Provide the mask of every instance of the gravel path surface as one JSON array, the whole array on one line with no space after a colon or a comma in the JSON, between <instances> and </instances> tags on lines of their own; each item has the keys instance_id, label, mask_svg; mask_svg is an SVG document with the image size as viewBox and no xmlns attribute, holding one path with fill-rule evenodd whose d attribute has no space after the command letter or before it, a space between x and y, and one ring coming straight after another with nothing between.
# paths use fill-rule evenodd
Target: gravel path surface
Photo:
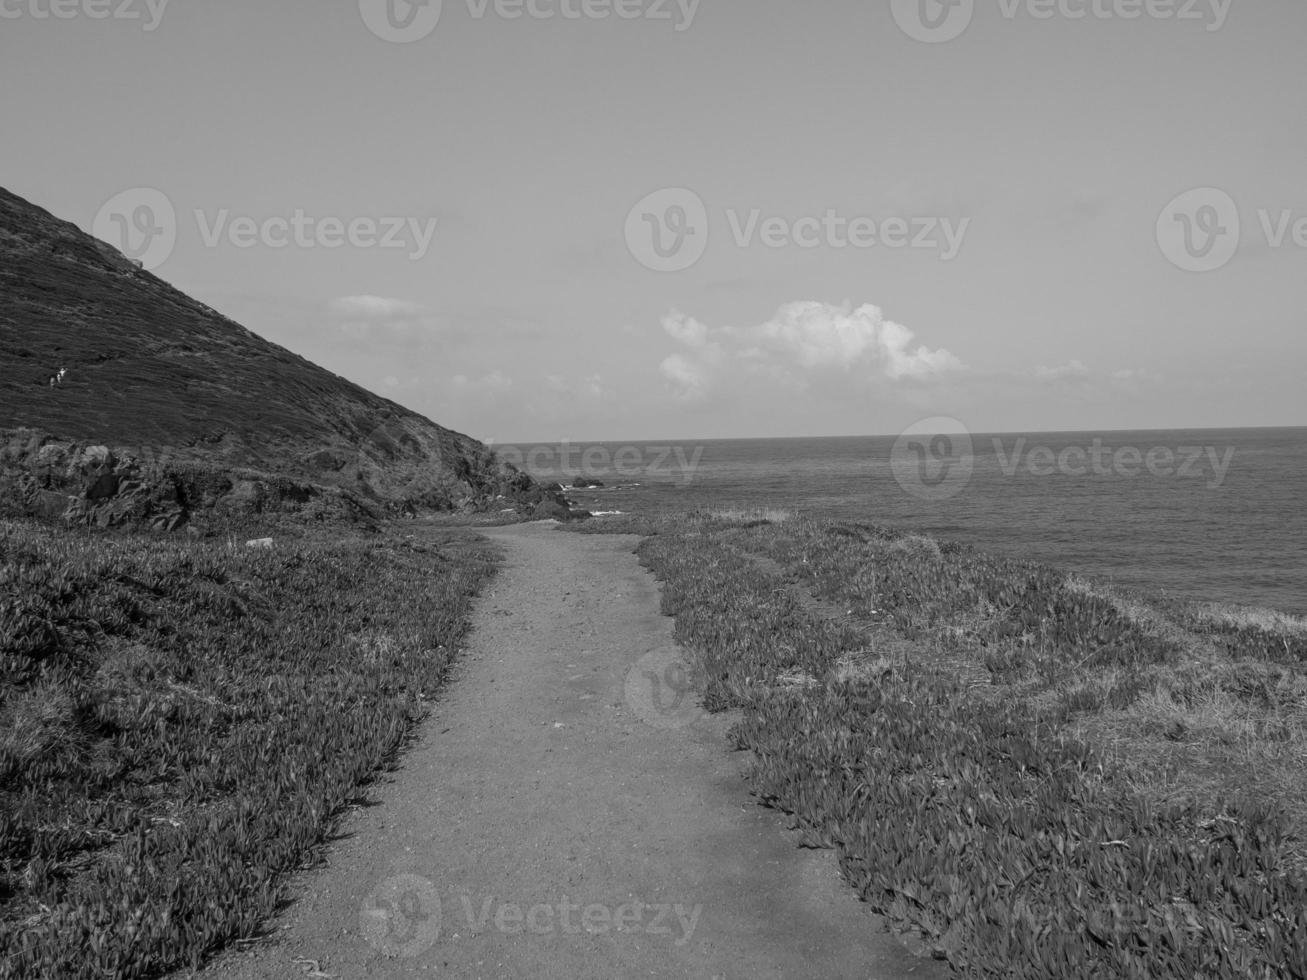
<instances>
[{"instance_id":1,"label":"gravel path surface","mask_svg":"<svg viewBox=\"0 0 1307 980\"><path fill-rule=\"evenodd\" d=\"M263 942L226 953L200 974L210 980L313 977L355 978L432 977L556 980L653 978L827 980L947 976L941 963L913 958L841 881L832 853L798 849L777 815L754 804L741 777L744 755L729 752L723 738L729 718L704 715L680 688L671 620L659 614L657 585L631 553L637 538L560 533L552 525L534 524L486 532L507 551L506 565L479 603L468 651L400 769L374 790L378 803L348 816L323 869L301 875L293 903Z\"/></svg>"}]
</instances>

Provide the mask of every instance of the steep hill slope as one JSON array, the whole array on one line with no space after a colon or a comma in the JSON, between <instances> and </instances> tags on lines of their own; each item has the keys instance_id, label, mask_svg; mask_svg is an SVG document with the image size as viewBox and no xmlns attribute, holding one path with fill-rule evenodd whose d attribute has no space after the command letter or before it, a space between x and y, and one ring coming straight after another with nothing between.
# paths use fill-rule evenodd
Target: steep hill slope
<instances>
[{"instance_id":1,"label":"steep hill slope","mask_svg":"<svg viewBox=\"0 0 1307 980\"><path fill-rule=\"evenodd\" d=\"M258 336L133 264L117 250L0 187L0 493L6 506L78 522L174 527L204 517L293 510L325 517L484 507L550 508L559 498L497 459L485 446L353 384Z\"/></svg>"}]
</instances>

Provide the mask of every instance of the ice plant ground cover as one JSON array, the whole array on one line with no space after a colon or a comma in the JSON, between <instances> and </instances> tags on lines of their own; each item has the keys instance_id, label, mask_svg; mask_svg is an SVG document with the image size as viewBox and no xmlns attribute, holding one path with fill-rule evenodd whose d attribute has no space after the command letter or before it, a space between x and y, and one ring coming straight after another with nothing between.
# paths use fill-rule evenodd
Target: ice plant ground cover
<instances>
[{"instance_id":1,"label":"ice plant ground cover","mask_svg":"<svg viewBox=\"0 0 1307 980\"><path fill-rule=\"evenodd\" d=\"M75 533L13 521L0 524L0 977L86 978L146 976L196 964L217 946L254 933L282 899L286 874L306 864L345 808L365 797L367 782L392 762L442 682L466 629L471 600L493 573L496 557L483 542L457 531L363 536L342 532L256 550L215 542Z\"/></svg>"},{"instance_id":2,"label":"ice plant ground cover","mask_svg":"<svg viewBox=\"0 0 1307 980\"><path fill-rule=\"evenodd\" d=\"M872 526L701 513L687 520L607 519L574 530L649 533L638 552L662 582L664 612L674 615L707 708L741 711L732 737L753 754L752 787L762 801L787 813L811 845L836 847L847 879L870 904L968 977L1302 978L1307 975L1307 877L1302 873L1307 785L1307 625L1267 611L1195 605L1126 593L1045 567Z\"/></svg>"},{"instance_id":3,"label":"ice plant ground cover","mask_svg":"<svg viewBox=\"0 0 1307 980\"><path fill-rule=\"evenodd\" d=\"M1307 625L1275 612L1162 601L1059 572L869 525L816 523L799 515L720 511L667 520L616 517L569 529L638 531L709 708L741 711L732 738L754 754L753 785L760 800L789 814L810 845L836 847L846 876L865 899L968 977L1307 977L1306 777ZM465 529L305 537L257 550L217 542L90 534L0 521L0 976L155 976L256 931L283 898L287 873L308 863L338 817L395 758L444 676L466 628L472 598L493 572L495 557Z\"/></svg>"}]
</instances>

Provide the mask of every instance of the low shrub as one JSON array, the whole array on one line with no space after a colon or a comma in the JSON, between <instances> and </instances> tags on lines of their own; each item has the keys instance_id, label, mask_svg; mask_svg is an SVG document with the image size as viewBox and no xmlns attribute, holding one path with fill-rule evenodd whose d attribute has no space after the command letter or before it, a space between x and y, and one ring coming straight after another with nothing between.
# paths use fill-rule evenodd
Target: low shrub
<instances>
[{"instance_id":1,"label":"low shrub","mask_svg":"<svg viewBox=\"0 0 1307 980\"><path fill-rule=\"evenodd\" d=\"M425 711L424 702L440 686L466 628L471 599L494 570L493 554L477 548L433 547L414 540L307 540L270 550L234 548L218 543L101 536L10 524L0 526L0 977L84 978L149 976L198 964L219 945L253 935L278 902L286 875L300 866L374 774L388 765Z\"/></svg>"},{"instance_id":2,"label":"low shrub","mask_svg":"<svg viewBox=\"0 0 1307 980\"><path fill-rule=\"evenodd\" d=\"M1041 659L1076 670L1081 711L1128 704L1152 691L1148 673L1167 672L1185 652L1175 640L1141 625L1108 598L1071 587L1054 569L909 541L872 527L839 529L803 522L780 528L724 529L701 525L647 539L639 553L663 583L663 603L705 683L705 706L740 710L734 744L753 753L752 786L760 800L789 814L808 842L836 847L845 876L867 901L899 927L914 930L962 976L997 978L1307 978L1307 878L1295 865L1286 816L1256 797L1156 803L1068 725L1077 712L1046 693L1058 687L1029 688L1030 668L1010 666L1024 650L1037 678ZM907 637L952 643L981 657L987 648L1010 654L986 691L962 685L944 656L901 663L877 654L874 644ZM802 602L795 590L881 614L881 632L869 636L855 621L833 622ZM781 682L796 669L822 681L809 686ZM873 672L849 669L857 656L878 666ZM1086 676L1110 679L1091 695Z\"/></svg>"}]
</instances>

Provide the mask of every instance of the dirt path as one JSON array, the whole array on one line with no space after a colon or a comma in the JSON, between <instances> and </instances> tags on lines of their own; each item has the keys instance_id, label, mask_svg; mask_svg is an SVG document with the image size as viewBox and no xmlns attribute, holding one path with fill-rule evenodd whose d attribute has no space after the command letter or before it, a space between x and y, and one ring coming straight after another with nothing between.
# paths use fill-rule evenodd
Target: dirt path
<instances>
[{"instance_id":1,"label":"dirt path","mask_svg":"<svg viewBox=\"0 0 1307 980\"><path fill-rule=\"evenodd\" d=\"M723 737L729 718L704 715L680 689L670 620L659 614L657 585L631 553L636 538L565 534L538 523L488 532L507 552L506 566L479 605L469 650L401 769L375 792L380 804L351 815L323 870L304 875L273 938L225 955L202 974L211 980L311 976L340 978L439 977L552 980L652 978L825 980L946 976L941 964L911 957L840 879L832 853L797 849L778 816L753 804L740 774L745 757L728 752Z\"/></svg>"}]
</instances>

